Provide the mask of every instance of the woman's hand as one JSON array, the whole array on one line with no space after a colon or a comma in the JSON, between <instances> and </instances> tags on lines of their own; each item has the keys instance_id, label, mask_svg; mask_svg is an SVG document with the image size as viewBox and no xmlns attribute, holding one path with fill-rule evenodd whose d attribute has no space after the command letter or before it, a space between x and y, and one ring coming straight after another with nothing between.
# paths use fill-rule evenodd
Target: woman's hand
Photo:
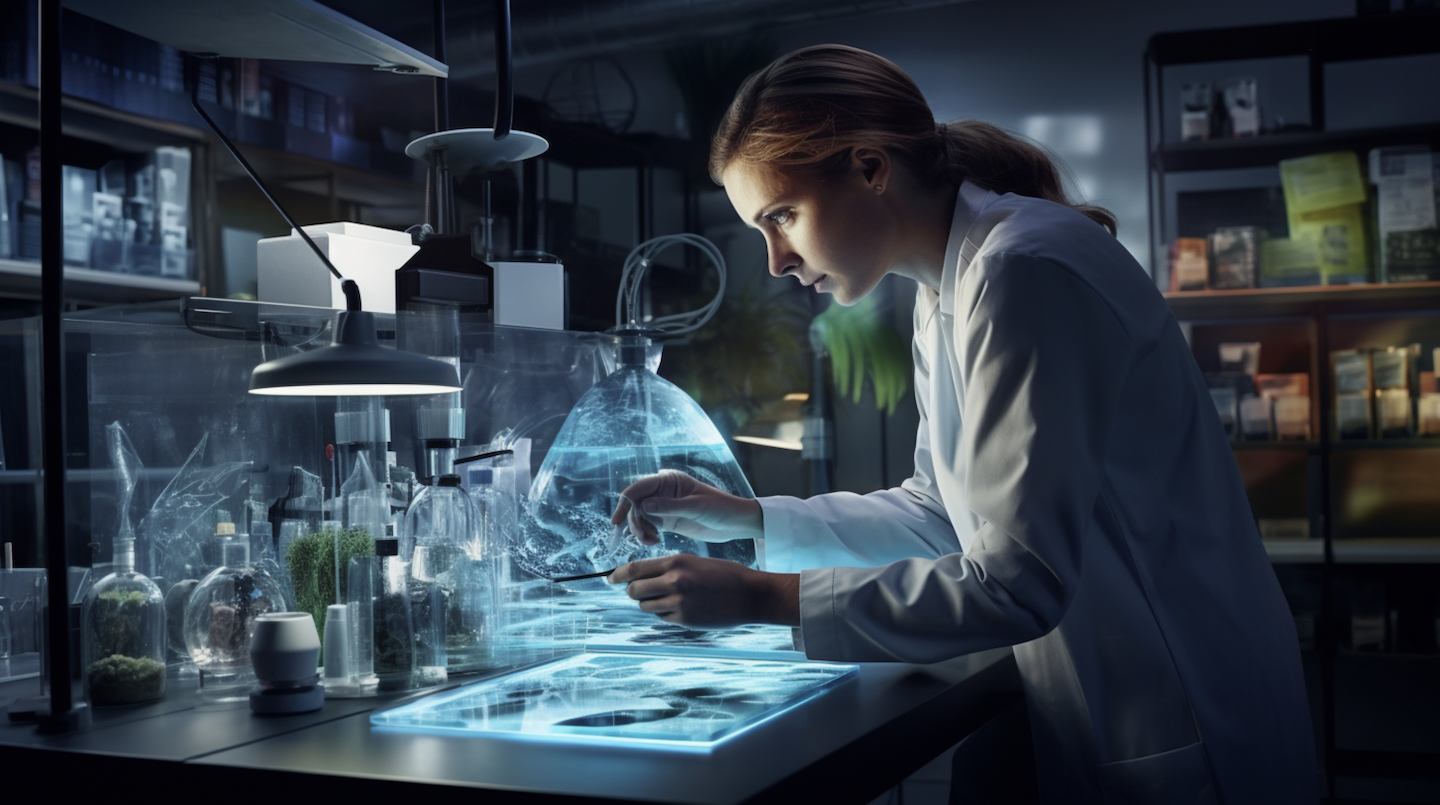
<instances>
[{"instance_id":1,"label":"woman's hand","mask_svg":"<svg viewBox=\"0 0 1440 805\"><path fill-rule=\"evenodd\" d=\"M628 596L639 601L639 608L668 622L698 628L717 628L749 623L762 623L799 626L799 575L761 572L731 561L675 553L665 557L637 561L620 566L608 578L609 583L625 583Z\"/></svg>"},{"instance_id":2,"label":"woman's hand","mask_svg":"<svg viewBox=\"0 0 1440 805\"><path fill-rule=\"evenodd\" d=\"M612 516L612 525L628 522L630 531L645 545L654 545L659 543L659 531L670 531L702 542L724 542L739 539L764 537L761 510L758 501L738 497L712 487L676 470L663 470L658 473L638 480L621 492L621 501Z\"/></svg>"}]
</instances>

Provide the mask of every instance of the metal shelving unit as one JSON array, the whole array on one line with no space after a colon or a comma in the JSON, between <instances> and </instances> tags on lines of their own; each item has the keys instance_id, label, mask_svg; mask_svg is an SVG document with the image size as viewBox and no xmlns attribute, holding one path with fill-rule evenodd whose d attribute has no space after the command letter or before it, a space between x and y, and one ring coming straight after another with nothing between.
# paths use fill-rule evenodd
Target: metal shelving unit
<instances>
[{"instance_id":1,"label":"metal shelving unit","mask_svg":"<svg viewBox=\"0 0 1440 805\"><path fill-rule=\"evenodd\" d=\"M1426 534L1415 521L1421 512L1440 507L1440 479L1429 494L1416 484L1402 496L1385 497L1384 479L1416 476L1440 454L1440 439L1334 439L1330 351L1423 341L1427 347L1440 346L1440 281L1165 293L1174 314L1196 334L1196 350L1211 348L1217 340L1263 341L1268 333L1285 352L1283 371L1309 373L1314 442L1236 443L1236 458L1259 479L1250 490L1254 507L1298 518L1303 504L1313 538L1265 540L1265 548L1283 581L1300 582L1317 600L1296 605L1297 624L1307 620L1315 649L1305 655L1320 706L1315 727L1323 739L1323 765L1329 797L1337 797L1336 780L1381 777L1435 780L1440 756L1423 737L1425 692L1400 684L1376 688L1345 669L1379 660L1401 668L1399 680L1440 659L1440 645L1415 653L1413 635L1424 630L1401 624L1409 643L1397 637L1395 613L1440 589L1440 537ZM1144 63L1151 254L1162 284L1174 222L1166 184L1212 182L1202 171L1226 178L1292 158L1338 150L1422 143L1440 151L1440 122L1384 128L1329 130L1326 124L1326 66L1342 62L1440 53L1440 15L1391 15L1226 29L1157 34L1148 42ZM1165 71L1167 67L1213 63L1290 57L1305 59L1310 130L1196 142L1166 142ZM1350 596L1356 585L1390 585L1382 609L1385 646L1375 653L1362 653L1351 630ZM1393 720L1380 733L1413 736L1405 751L1365 743L1377 730L1357 731L1351 714L1369 710ZM1373 507L1393 505L1409 510L1383 509L1377 519Z\"/></svg>"}]
</instances>

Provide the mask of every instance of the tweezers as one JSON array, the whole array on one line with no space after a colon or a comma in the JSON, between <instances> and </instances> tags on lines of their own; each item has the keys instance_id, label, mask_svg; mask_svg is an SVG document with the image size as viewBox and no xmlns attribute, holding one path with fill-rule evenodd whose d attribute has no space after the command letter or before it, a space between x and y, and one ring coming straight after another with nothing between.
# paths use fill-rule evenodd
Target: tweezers
<instances>
[{"instance_id":1,"label":"tweezers","mask_svg":"<svg viewBox=\"0 0 1440 805\"><path fill-rule=\"evenodd\" d=\"M559 583L610 576L619 567L608 570L585 574L570 576L554 578L548 580L554 583Z\"/></svg>"}]
</instances>

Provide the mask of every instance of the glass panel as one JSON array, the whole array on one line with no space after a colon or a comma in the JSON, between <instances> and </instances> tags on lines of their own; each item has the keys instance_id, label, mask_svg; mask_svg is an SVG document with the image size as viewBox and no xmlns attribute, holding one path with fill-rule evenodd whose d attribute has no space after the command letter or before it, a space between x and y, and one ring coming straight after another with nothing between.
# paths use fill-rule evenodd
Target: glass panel
<instances>
[{"instance_id":1,"label":"glass panel","mask_svg":"<svg viewBox=\"0 0 1440 805\"><path fill-rule=\"evenodd\" d=\"M553 740L660 746L706 750L757 722L813 698L857 671L857 666L731 658L679 654L670 656L592 652L561 659L540 667L480 682L371 715L373 725L417 731L512 737L541 737Z\"/></svg>"}]
</instances>

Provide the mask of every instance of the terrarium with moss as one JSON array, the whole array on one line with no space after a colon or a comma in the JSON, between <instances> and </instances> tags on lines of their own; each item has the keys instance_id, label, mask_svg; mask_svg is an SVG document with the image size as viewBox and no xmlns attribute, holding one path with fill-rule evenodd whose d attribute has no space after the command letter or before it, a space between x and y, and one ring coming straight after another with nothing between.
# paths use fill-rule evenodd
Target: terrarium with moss
<instances>
[{"instance_id":1,"label":"terrarium with moss","mask_svg":"<svg viewBox=\"0 0 1440 805\"><path fill-rule=\"evenodd\" d=\"M82 610L84 629L82 645L83 680L89 700L96 706L137 704L162 698L165 688L166 615L163 595L155 583L135 570L134 539L116 538L114 557L116 570L96 583L87 593Z\"/></svg>"},{"instance_id":2,"label":"terrarium with moss","mask_svg":"<svg viewBox=\"0 0 1440 805\"><path fill-rule=\"evenodd\" d=\"M309 613L313 616L323 644L326 616L329 605L343 603L341 592L347 590L350 559L354 557L374 555L374 538L367 528L339 528L335 521L326 521L326 528L297 537L287 548L284 557L293 587L295 610Z\"/></svg>"}]
</instances>

